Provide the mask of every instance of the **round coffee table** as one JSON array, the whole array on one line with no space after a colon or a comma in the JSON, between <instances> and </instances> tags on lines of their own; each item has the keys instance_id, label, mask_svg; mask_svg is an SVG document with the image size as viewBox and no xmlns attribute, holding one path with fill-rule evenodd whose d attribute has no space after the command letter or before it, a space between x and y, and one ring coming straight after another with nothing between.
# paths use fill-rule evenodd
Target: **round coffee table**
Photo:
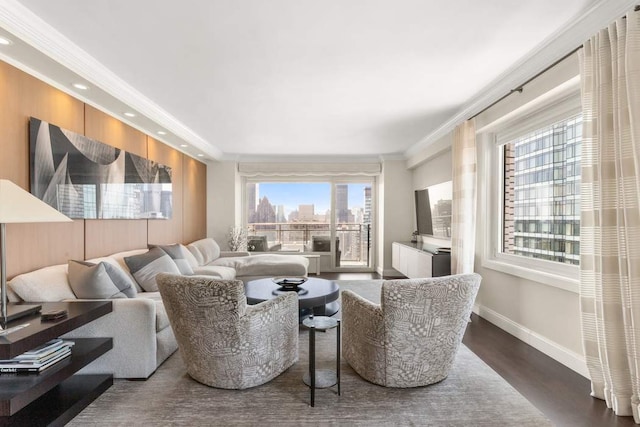
<instances>
[{"instance_id":1,"label":"round coffee table","mask_svg":"<svg viewBox=\"0 0 640 427\"><path fill-rule=\"evenodd\" d=\"M308 314L313 310L314 315L321 316L331 316L337 312L340 307L337 301L339 297L339 287L334 281L317 278L310 278L304 283L298 287L299 291L282 291L280 286L273 282L271 278L261 279L248 281L245 285L245 289L248 305L256 304L276 297L283 292L296 292L298 296L300 313L301 318Z\"/></svg>"}]
</instances>

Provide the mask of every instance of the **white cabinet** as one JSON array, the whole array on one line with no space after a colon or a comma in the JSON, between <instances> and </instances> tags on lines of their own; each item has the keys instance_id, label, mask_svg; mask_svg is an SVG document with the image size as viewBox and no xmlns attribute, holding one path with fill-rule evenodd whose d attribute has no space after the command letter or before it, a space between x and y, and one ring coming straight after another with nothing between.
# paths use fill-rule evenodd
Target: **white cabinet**
<instances>
[{"instance_id":1,"label":"white cabinet","mask_svg":"<svg viewBox=\"0 0 640 427\"><path fill-rule=\"evenodd\" d=\"M417 243L392 242L392 267L404 275L409 278L419 278L450 275L450 253L439 252L438 254L433 254L419 248Z\"/></svg>"}]
</instances>

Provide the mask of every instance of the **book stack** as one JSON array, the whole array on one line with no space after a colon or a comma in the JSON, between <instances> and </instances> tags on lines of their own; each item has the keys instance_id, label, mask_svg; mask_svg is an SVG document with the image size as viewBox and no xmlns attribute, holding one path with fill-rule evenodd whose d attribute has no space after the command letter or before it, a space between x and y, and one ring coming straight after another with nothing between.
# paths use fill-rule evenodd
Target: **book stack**
<instances>
[{"instance_id":1,"label":"book stack","mask_svg":"<svg viewBox=\"0 0 640 427\"><path fill-rule=\"evenodd\" d=\"M0 360L0 373L38 373L71 356L71 348L75 343L71 341L66 341L58 338L50 341L32 350L26 352L12 359L6 360Z\"/></svg>"}]
</instances>

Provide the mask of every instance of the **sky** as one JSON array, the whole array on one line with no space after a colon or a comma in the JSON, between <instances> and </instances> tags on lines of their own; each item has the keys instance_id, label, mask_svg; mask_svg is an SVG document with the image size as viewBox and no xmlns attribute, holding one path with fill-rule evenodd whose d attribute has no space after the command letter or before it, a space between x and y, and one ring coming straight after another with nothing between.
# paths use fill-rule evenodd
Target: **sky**
<instances>
[{"instance_id":1,"label":"sky","mask_svg":"<svg viewBox=\"0 0 640 427\"><path fill-rule=\"evenodd\" d=\"M311 204L315 205L314 214L323 214L330 209L331 203L331 183L259 183L259 198L266 196L274 207L281 205L285 205L285 216L291 212L298 209L298 205L307 204ZM350 183L348 192L349 200L349 208L364 208L364 188L370 186L370 184L354 184Z\"/></svg>"}]
</instances>

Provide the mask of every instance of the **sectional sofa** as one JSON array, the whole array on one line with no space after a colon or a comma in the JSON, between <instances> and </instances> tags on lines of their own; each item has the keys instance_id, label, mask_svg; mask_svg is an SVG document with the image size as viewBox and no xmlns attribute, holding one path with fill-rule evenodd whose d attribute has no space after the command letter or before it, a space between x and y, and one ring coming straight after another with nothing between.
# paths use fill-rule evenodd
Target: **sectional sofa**
<instances>
[{"instance_id":1,"label":"sectional sofa","mask_svg":"<svg viewBox=\"0 0 640 427\"><path fill-rule=\"evenodd\" d=\"M46 267L14 277L8 284L10 301L44 302L65 301L79 301L84 299L111 298L113 303L113 312L67 334L64 338L113 337L113 349L83 369L80 373L112 373L115 378L148 378L178 347L155 281L155 275L161 272L178 274L205 275L223 279L235 279L248 280L252 278L282 275L307 276L308 260L302 256L282 255L251 255L247 253L222 252L214 239L207 238L185 245L167 245L116 253L110 256Z\"/></svg>"}]
</instances>

